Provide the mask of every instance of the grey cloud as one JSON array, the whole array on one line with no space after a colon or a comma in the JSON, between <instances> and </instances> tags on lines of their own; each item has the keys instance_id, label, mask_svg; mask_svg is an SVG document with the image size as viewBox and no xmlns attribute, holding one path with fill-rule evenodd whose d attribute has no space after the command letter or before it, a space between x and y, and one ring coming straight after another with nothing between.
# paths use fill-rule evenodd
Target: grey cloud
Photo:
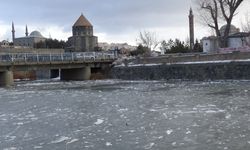
<instances>
[{"instance_id":1,"label":"grey cloud","mask_svg":"<svg viewBox=\"0 0 250 150\"><path fill-rule=\"evenodd\" d=\"M82 12L86 16L99 31L117 33L130 30L138 30L142 28L166 27L169 26L183 26L183 22L187 21L188 5L188 0L39 0L41 1L33 0L11 0L9 1L4 1L0 6L4 17L0 19L11 23L12 20L19 24L33 24L41 26L44 24L51 24L64 27L65 31L70 31L73 24Z\"/></svg>"}]
</instances>

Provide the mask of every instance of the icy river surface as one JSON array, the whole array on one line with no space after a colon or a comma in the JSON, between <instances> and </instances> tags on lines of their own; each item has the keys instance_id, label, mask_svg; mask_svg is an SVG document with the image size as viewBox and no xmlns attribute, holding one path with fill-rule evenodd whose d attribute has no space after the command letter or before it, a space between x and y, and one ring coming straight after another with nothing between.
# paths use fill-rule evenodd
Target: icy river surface
<instances>
[{"instance_id":1,"label":"icy river surface","mask_svg":"<svg viewBox=\"0 0 250 150\"><path fill-rule=\"evenodd\" d=\"M177 81L129 81L111 80L76 82L62 82L54 80L47 81L19 82L13 87L9 88L0 88L0 150L94 150L208 150L250 150L250 81L227 81L205 82Z\"/></svg>"}]
</instances>

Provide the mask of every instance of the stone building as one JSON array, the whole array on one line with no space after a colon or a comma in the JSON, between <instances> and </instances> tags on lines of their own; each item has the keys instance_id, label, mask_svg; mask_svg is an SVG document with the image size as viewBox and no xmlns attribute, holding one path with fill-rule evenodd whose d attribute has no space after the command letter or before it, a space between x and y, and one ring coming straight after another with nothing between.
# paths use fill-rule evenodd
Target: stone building
<instances>
[{"instance_id":1,"label":"stone building","mask_svg":"<svg viewBox=\"0 0 250 150\"><path fill-rule=\"evenodd\" d=\"M83 52L94 51L98 46L98 41L97 37L93 35L93 27L92 25L82 14L75 23L72 28L72 30L73 36L68 38L68 44L70 45L66 50L66 51L79 52Z\"/></svg>"},{"instance_id":2,"label":"stone building","mask_svg":"<svg viewBox=\"0 0 250 150\"><path fill-rule=\"evenodd\" d=\"M42 34L38 31L34 31L30 33L30 34L29 36L27 25L26 28L25 36L23 37L16 38L15 36L15 32L14 23L12 23L12 37L13 43L15 47L22 47L35 48L37 43L43 42L47 39L46 38L42 36Z\"/></svg>"},{"instance_id":3,"label":"stone building","mask_svg":"<svg viewBox=\"0 0 250 150\"><path fill-rule=\"evenodd\" d=\"M214 36L205 37L202 39L203 47L203 51L207 53L218 53L216 52L222 53L234 51L250 51L250 33L240 32L239 28L237 28L233 25L231 25L227 42L228 46L227 48L220 48L219 45L219 38ZM220 28L220 32L223 37L226 27L226 25L225 25Z\"/></svg>"}]
</instances>

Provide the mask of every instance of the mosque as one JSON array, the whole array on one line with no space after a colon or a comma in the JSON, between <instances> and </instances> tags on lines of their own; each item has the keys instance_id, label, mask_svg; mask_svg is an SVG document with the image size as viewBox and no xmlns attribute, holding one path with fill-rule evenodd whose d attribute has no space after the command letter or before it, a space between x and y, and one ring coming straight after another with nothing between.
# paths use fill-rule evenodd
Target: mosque
<instances>
[{"instance_id":1,"label":"mosque","mask_svg":"<svg viewBox=\"0 0 250 150\"><path fill-rule=\"evenodd\" d=\"M12 37L13 45L17 47L19 46L22 47L34 48L36 44L37 43L41 42L45 42L46 38L43 36L42 35L39 31L34 31L29 34L28 32L28 28L26 24L26 29L25 36L23 37L16 38L15 35L15 30L14 23L12 23Z\"/></svg>"},{"instance_id":2,"label":"mosque","mask_svg":"<svg viewBox=\"0 0 250 150\"><path fill-rule=\"evenodd\" d=\"M72 36L68 38L68 42L67 42L69 46L65 49L65 51L74 52L82 52L95 51L95 50L98 46L98 39L97 37L93 35L93 25L87 20L83 14L81 14L77 21L76 21L72 27ZM12 37L13 43L15 47L20 47L35 48L37 43L44 42L47 38L43 36L42 35L39 31L34 31L29 34L27 24L26 27L25 36L16 38L15 35L15 30L14 23L12 23Z\"/></svg>"}]
</instances>

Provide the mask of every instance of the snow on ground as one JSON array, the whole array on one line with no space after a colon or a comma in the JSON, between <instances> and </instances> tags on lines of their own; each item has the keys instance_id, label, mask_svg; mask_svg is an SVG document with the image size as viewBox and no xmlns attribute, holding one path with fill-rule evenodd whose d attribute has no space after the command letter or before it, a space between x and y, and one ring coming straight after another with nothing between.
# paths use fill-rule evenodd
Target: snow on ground
<instances>
[{"instance_id":1,"label":"snow on ground","mask_svg":"<svg viewBox=\"0 0 250 150\"><path fill-rule=\"evenodd\" d=\"M208 61L199 61L185 62L181 62L165 63L157 63L141 64L128 64L127 66L123 65L118 65L114 67L133 67L148 66L152 66L167 65L181 64L185 65L185 64L189 65L187 64L204 64L219 63L225 63L240 62L250 62L250 59L241 59L237 60L224 60Z\"/></svg>"}]
</instances>

